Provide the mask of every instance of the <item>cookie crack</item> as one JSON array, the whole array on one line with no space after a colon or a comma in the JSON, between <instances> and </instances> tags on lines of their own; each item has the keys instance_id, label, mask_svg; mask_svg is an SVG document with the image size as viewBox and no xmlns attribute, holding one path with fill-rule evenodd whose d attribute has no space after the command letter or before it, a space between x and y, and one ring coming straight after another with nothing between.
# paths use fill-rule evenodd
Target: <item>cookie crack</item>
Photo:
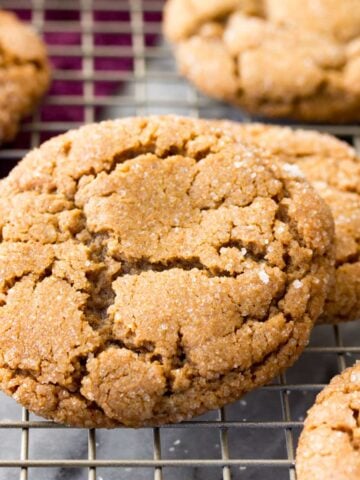
<instances>
[{"instance_id":1,"label":"cookie crack","mask_svg":"<svg viewBox=\"0 0 360 480\"><path fill-rule=\"evenodd\" d=\"M347 434L350 443L352 447L355 451L359 451L360 449L360 443L359 439L356 439L354 433L354 429L345 425L340 425L336 427L329 426L334 431L339 431L344 433ZM355 428L359 428L359 410L356 409L349 405L353 418L355 422Z\"/></svg>"},{"instance_id":2,"label":"cookie crack","mask_svg":"<svg viewBox=\"0 0 360 480\"><path fill-rule=\"evenodd\" d=\"M121 261L121 271L109 277L108 277L105 264L99 271L88 273L87 277L90 281L90 286L89 296L85 310L87 319L92 327L97 330L106 327L109 319L107 313L109 307L113 305L115 297L115 293L113 289L113 283L118 279L125 276L139 276L147 272L163 272L178 269L185 271L190 271L194 270L203 272L203 274L210 278L218 278L222 277L229 278L236 278L238 274L233 274L225 270L213 271L201 263L198 257L194 257L191 259L184 259L179 257L165 262L152 262L147 259L142 259L134 261L124 260Z\"/></svg>"},{"instance_id":3,"label":"cookie crack","mask_svg":"<svg viewBox=\"0 0 360 480\"><path fill-rule=\"evenodd\" d=\"M243 5L242 8L240 6L236 9L232 6L223 9L220 13L218 12L207 16L203 18L198 17L196 22L191 29L187 29L187 32L181 35L181 37L177 41L183 41L195 35L199 31L201 30L204 25L211 23L218 23L225 26L230 16L237 12L243 13L250 17L254 17L263 19L267 18L267 14L263 0L257 0L256 5L254 4ZM196 8L192 8L193 17L196 18Z\"/></svg>"},{"instance_id":4,"label":"cookie crack","mask_svg":"<svg viewBox=\"0 0 360 480\"><path fill-rule=\"evenodd\" d=\"M69 398L76 398L80 400L85 403L87 409L99 412L106 418L108 417L102 407L98 403L89 400L81 394L80 390L71 390L61 385L50 383L44 383L40 382L38 378L34 376L32 370L22 369L17 369L13 370L7 366L2 367L10 374L12 379L18 379L19 376L21 380L31 379L36 385L51 385L57 389L54 392L56 401L49 412L56 412L63 398L63 392L66 392L69 396ZM17 392L22 386L22 381L19 382L11 386L8 385L3 388L10 396L16 397ZM1 383L1 377L0 380Z\"/></svg>"},{"instance_id":5,"label":"cookie crack","mask_svg":"<svg viewBox=\"0 0 360 480\"><path fill-rule=\"evenodd\" d=\"M153 137L148 143L138 145L123 151L117 152L109 159L103 159L104 167L97 172L92 166L78 178L73 178L76 185L76 192L78 189L80 180L84 176L93 176L92 181L95 181L100 174L104 172L109 175L115 171L119 165L126 165L126 163L136 159L140 156L150 154L154 155L161 160L166 160L178 155L185 157L189 156L190 145L188 145L198 137L194 132L184 142L182 146L172 145L165 150L159 151L158 138L156 134ZM201 150L191 154L191 158L198 163L209 155L213 153L211 146L206 146ZM146 125L143 126L139 136L144 133L146 129ZM194 177L189 187L187 194L188 194L195 179ZM75 206L78 206L75 200L75 194L71 198L74 202ZM71 148L68 148L67 156L69 155ZM101 195L104 196L112 195L113 191L107 195Z\"/></svg>"},{"instance_id":6,"label":"cookie crack","mask_svg":"<svg viewBox=\"0 0 360 480\"><path fill-rule=\"evenodd\" d=\"M3 62L0 69L4 70L8 70L10 68L20 66L31 65L38 71L45 70L45 62L38 59L23 59L16 55L10 54L9 53L0 42L0 56Z\"/></svg>"},{"instance_id":7,"label":"cookie crack","mask_svg":"<svg viewBox=\"0 0 360 480\"><path fill-rule=\"evenodd\" d=\"M355 253L347 256L347 257L335 260L335 267L338 268L344 265L350 264L348 265L359 263L360 261L360 251L359 251ZM356 242L359 243L359 241Z\"/></svg>"},{"instance_id":8,"label":"cookie crack","mask_svg":"<svg viewBox=\"0 0 360 480\"><path fill-rule=\"evenodd\" d=\"M293 339L291 338L280 343L276 348L264 356L260 361L253 364L248 368L235 367L227 370L227 371L217 375L213 378L206 378L207 388L211 391L212 386L215 390L219 383L220 384L228 377L234 374L241 375L245 377L250 377L253 385L260 386L266 383L261 375L257 377L258 370L262 368L274 357L278 358L282 350L286 348L287 345L292 343ZM179 394L183 394L192 389L193 385L192 378L196 378L198 373L194 369L187 377L190 383L188 387ZM168 375L170 382L166 384L168 388L167 395L176 394L173 390L171 376L175 370L171 370ZM160 397L154 407L154 418L158 417L157 411L164 398ZM243 394L247 393L248 389L245 389L241 394L236 396L238 400ZM151 425L151 418L148 424Z\"/></svg>"},{"instance_id":9,"label":"cookie crack","mask_svg":"<svg viewBox=\"0 0 360 480\"><path fill-rule=\"evenodd\" d=\"M318 425L313 425L307 428L310 431L314 431L324 426L325 426L335 433L343 433L347 435L349 442L351 446L354 451L360 451L360 445L359 441L355 439L354 430L350 427L343 425L333 426L325 422ZM359 412L352 409L354 418L358 418ZM316 452L322 456L330 456L333 454L327 454L320 452Z\"/></svg>"},{"instance_id":10,"label":"cookie crack","mask_svg":"<svg viewBox=\"0 0 360 480\"><path fill-rule=\"evenodd\" d=\"M0 307L6 305L6 298L10 290L15 287L16 284L21 281L25 278L29 277L33 277L35 281L34 287L36 287L36 284L42 281L46 278L52 276L52 272L53 266L55 262L55 258L44 270L36 275L32 270L26 270L20 275L15 275L9 279L7 279L1 289L0 302Z\"/></svg>"}]
</instances>

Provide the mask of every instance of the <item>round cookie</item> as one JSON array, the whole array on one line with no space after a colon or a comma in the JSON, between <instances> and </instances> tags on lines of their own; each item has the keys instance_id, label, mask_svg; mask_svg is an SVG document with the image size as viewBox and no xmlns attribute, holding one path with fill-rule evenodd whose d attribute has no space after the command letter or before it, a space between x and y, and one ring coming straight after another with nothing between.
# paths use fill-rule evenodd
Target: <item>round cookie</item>
<instances>
[{"instance_id":1,"label":"round cookie","mask_svg":"<svg viewBox=\"0 0 360 480\"><path fill-rule=\"evenodd\" d=\"M0 10L0 143L11 141L15 136L18 130L20 121L32 112L39 100L48 88L50 79L50 69L44 44L33 30L24 24L13 14Z\"/></svg>"},{"instance_id":2,"label":"round cookie","mask_svg":"<svg viewBox=\"0 0 360 480\"><path fill-rule=\"evenodd\" d=\"M360 423L359 419L360 405L360 366L358 362L354 367L346 369L342 374L334 377L329 385L318 395L314 406L309 410L299 442L296 459L297 480L322 480L326 479L347 480L358 480L360 476Z\"/></svg>"},{"instance_id":3,"label":"round cookie","mask_svg":"<svg viewBox=\"0 0 360 480\"><path fill-rule=\"evenodd\" d=\"M266 116L292 118L313 122L358 122L360 118L360 2L356 0L213 0L168 0L165 8L164 25L165 36L175 45L175 51L180 71L204 93L221 100L225 100L246 109L252 113Z\"/></svg>"},{"instance_id":4,"label":"round cookie","mask_svg":"<svg viewBox=\"0 0 360 480\"><path fill-rule=\"evenodd\" d=\"M283 168L272 155L234 141L232 134L211 122L170 116L126 119L87 126L52 139L30 153L0 184L0 387L32 411L50 419L78 426L154 425L186 419L239 398L244 393L267 382L295 361L307 343L314 322L321 312L332 272L333 221L328 207L304 179Z\"/></svg>"},{"instance_id":5,"label":"round cookie","mask_svg":"<svg viewBox=\"0 0 360 480\"><path fill-rule=\"evenodd\" d=\"M352 147L332 136L311 131L293 130L289 128L257 124L241 124L229 122L219 123L224 127L235 131L239 140L254 146L263 148L287 164L290 171L298 167L330 207L334 218L335 226L336 269L332 287L325 304L324 312L317 322L335 323L341 321L360 319L360 160Z\"/></svg>"}]
</instances>

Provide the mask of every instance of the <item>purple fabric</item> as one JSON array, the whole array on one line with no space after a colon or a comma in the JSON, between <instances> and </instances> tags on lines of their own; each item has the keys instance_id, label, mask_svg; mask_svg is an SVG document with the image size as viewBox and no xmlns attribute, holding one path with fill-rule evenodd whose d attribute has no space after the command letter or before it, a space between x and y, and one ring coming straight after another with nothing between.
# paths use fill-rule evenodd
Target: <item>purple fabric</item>
<instances>
[{"instance_id":1,"label":"purple fabric","mask_svg":"<svg viewBox=\"0 0 360 480\"><path fill-rule=\"evenodd\" d=\"M48 46L55 48L60 52L51 56L51 61L55 74L57 69L74 73L81 73L83 62L81 55L77 56L67 55L67 48L76 47L81 51L81 13L77 10L47 10L45 2L45 18L44 39ZM130 33L108 33L105 26L101 32L93 33L93 41L95 49L94 62L94 73L100 76L100 80L94 81L94 97L109 97L115 93L121 94L122 83L115 79L111 81L101 81L101 72L130 73L133 69L133 56L116 55L116 47L132 47L132 37ZM63 104L55 105L47 105L45 100L39 109L40 121L50 125L56 122L84 123L85 119L85 110L82 104L73 104L68 98L73 96L81 99L84 92L84 82L80 80L53 80L49 94L53 98L64 96L68 97ZM20 131L14 142L2 147L7 150L11 150L19 154L3 157L0 163L0 178L6 176L21 158L19 150L27 150L32 148L30 131ZM119 22L119 26L125 22L130 22L130 11L101 11L101 2L96 2L97 10L92 14L95 27L98 22ZM78 22L73 31L63 31L49 32L46 21ZM25 9L17 9L15 1L13 10L21 19L30 22L32 17L31 8ZM160 6L158 12L144 12L144 22L161 22L161 12ZM64 130L45 129L39 132L39 141L42 142ZM113 57L100 57L96 55L96 48L106 47L115 47ZM145 46L154 46L157 36L153 34L145 34ZM95 107L95 119L100 119L101 107ZM25 125L31 123L31 118L24 121ZM147 0L143 0L145 8Z\"/></svg>"},{"instance_id":2,"label":"purple fabric","mask_svg":"<svg viewBox=\"0 0 360 480\"><path fill-rule=\"evenodd\" d=\"M54 71L58 70L82 73L83 60L81 56L72 56L66 55L66 48L75 47L81 48L81 25L76 26L73 32L48 32L46 28L46 21L81 22L81 14L78 10L74 11L60 10L45 10L45 32L43 37L48 46L55 47L60 50L59 54L50 56ZM95 49L94 62L94 71L98 76L102 72L131 72L133 68L133 56L116 55L116 47L132 47L132 35L128 33L107 33L105 27L103 32L93 33L93 41ZM42 122L84 122L84 107L80 105L71 105L71 101L67 100L65 105L43 105L40 109L40 118ZM82 96L84 92L84 82L80 80L53 80L49 94L53 97L60 96ZM130 22L130 11L102 11L97 9L93 14L94 25L98 22ZM118 81L103 81L101 79L94 82L94 97L110 96L120 89L122 84ZM30 135L26 133L20 133L14 146L18 148L28 148ZM114 47L115 56L111 57L100 57L96 55L96 47L105 47ZM161 11L157 12L144 12L144 22L161 22ZM31 9L27 10L14 10L21 19L31 21ZM156 43L156 34L145 34L145 46L151 46ZM44 141L58 132L41 132L39 140ZM94 117L99 118L101 107L96 107Z\"/></svg>"}]
</instances>

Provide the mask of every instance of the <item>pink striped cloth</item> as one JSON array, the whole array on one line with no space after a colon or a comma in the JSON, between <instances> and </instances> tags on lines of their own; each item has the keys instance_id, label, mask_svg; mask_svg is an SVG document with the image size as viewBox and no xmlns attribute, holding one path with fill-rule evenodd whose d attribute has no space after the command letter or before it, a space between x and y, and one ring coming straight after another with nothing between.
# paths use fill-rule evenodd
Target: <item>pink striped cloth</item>
<instances>
[{"instance_id":1,"label":"pink striped cloth","mask_svg":"<svg viewBox=\"0 0 360 480\"><path fill-rule=\"evenodd\" d=\"M45 16L44 21L45 25L43 37L48 46L53 47L60 51L50 57L55 72L58 70L76 73L82 71L84 59L80 56L69 55L72 46L81 48L82 41L81 26L81 12L77 10L45 10ZM101 81L101 72L131 72L134 67L134 60L132 56L117 55L117 47L132 47L132 37L130 31L125 33L106 33L106 27L92 34L92 38L94 47L93 68L99 79L94 82L94 97L109 96L122 89L119 80ZM40 109L40 121L45 122L77 122L81 123L85 121L83 105L71 104L71 100L62 105L42 105ZM81 79L76 80L54 79L49 93L52 97L61 96L84 96L84 83ZM130 22L130 11L102 11L98 9L92 13L94 26L100 21L104 25L107 21L123 23ZM73 31L64 31L48 32L46 26L46 21L56 21L78 23ZM144 22L161 22L161 9L155 12L143 12ZM29 135L20 132L15 144L17 148L28 148ZM96 56L96 47L105 47L113 47L114 56ZM15 13L21 18L27 21L31 20L31 9L27 10L16 10ZM144 34L144 41L147 47L155 44L157 34ZM41 132L41 142L58 132ZM99 108L95 108L95 117L99 114Z\"/></svg>"}]
</instances>

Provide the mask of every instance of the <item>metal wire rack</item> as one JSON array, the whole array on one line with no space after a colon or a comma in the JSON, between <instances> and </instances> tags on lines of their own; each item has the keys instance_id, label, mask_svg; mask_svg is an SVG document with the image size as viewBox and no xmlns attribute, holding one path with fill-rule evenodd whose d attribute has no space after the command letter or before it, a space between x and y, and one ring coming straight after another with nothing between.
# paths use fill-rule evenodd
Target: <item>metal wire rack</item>
<instances>
[{"instance_id":1,"label":"metal wire rack","mask_svg":"<svg viewBox=\"0 0 360 480\"><path fill-rule=\"evenodd\" d=\"M348 325L316 327L309 346L297 364L270 385L250 394L235 404L182 424L152 429L103 431L71 429L37 418L0 394L0 480L83 479L95 480L132 479L178 480L183 479L232 480L295 480L294 461L297 440L307 408L312 404L317 393L331 377L360 358L359 321ZM53 86L38 112L25 123L15 143L0 150L0 176L6 175L28 150L51 136L82 124L107 117L153 113L177 113L195 116L251 120L235 110L201 96L177 74L169 47L161 39L161 16L164 0L45 0L0 0L1 7L15 11L44 35L54 65ZM317 129L338 135L360 149L360 126L354 125L329 127L318 124Z\"/></svg>"}]
</instances>

